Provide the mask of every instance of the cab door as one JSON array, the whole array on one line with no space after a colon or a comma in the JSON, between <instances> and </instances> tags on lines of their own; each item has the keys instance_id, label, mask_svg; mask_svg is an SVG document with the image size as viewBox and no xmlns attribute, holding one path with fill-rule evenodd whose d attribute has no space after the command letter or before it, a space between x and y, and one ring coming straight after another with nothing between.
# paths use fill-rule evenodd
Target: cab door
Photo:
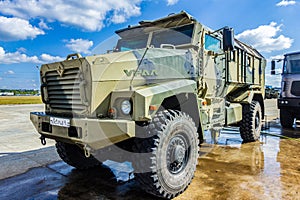
<instances>
[{"instance_id":1,"label":"cab door","mask_svg":"<svg viewBox=\"0 0 300 200\"><path fill-rule=\"evenodd\" d=\"M225 58L225 54L222 49L221 46L222 43L220 37L216 36L206 33L204 37L204 44L203 67L203 78L206 83L208 90L207 89L208 95L209 95L213 97L222 97L224 96L225 84L225 66L226 62Z\"/></svg>"}]
</instances>

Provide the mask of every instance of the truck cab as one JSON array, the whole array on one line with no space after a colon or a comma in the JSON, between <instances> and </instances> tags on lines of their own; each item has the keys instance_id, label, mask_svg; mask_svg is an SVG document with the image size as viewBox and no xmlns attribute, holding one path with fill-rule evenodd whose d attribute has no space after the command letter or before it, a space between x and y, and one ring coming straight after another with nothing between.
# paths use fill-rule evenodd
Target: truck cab
<instances>
[{"instance_id":1,"label":"truck cab","mask_svg":"<svg viewBox=\"0 0 300 200\"><path fill-rule=\"evenodd\" d=\"M282 74L281 89L280 97L278 99L278 109L280 109L280 120L282 127L287 128L292 128L294 123L295 119L300 119L300 52L296 52L292 53L284 54ZM275 65L275 61L272 61L272 74L274 74Z\"/></svg>"}]
</instances>

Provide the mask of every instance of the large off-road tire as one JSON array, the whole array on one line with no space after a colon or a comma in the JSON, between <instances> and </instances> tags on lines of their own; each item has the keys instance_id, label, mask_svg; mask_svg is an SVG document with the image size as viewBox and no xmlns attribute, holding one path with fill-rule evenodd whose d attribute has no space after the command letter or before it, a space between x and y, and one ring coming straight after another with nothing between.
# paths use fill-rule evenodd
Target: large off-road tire
<instances>
[{"instance_id":1,"label":"large off-road tire","mask_svg":"<svg viewBox=\"0 0 300 200\"><path fill-rule=\"evenodd\" d=\"M159 111L152 120L152 122L145 127L145 132L148 136L148 138L137 138L135 142L134 149L136 153L140 153L140 159L135 160L133 163L135 170L135 176L141 187L146 191L159 197L170 199L178 195L184 191L190 183L194 175L196 168L198 156L198 148L199 142L197 130L194 122L192 118L183 112L169 110L169 111Z\"/></svg>"},{"instance_id":2,"label":"large off-road tire","mask_svg":"<svg viewBox=\"0 0 300 200\"><path fill-rule=\"evenodd\" d=\"M101 162L97 161L91 154L90 157L86 157L84 154L84 152L79 146L62 142L57 141L56 144L56 148L57 152L62 160L68 164L78 169L83 170L95 167L101 165Z\"/></svg>"},{"instance_id":3,"label":"large off-road tire","mask_svg":"<svg viewBox=\"0 0 300 200\"><path fill-rule=\"evenodd\" d=\"M256 101L252 101L252 103L243 106L243 116L242 121L240 125L240 134L243 140L243 142L251 142L255 141L259 139L262 125L262 113L260 104Z\"/></svg>"},{"instance_id":4,"label":"large off-road tire","mask_svg":"<svg viewBox=\"0 0 300 200\"><path fill-rule=\"evenodd\" d=\"M280 109L280 122L282 127L287 128L292 128L294 123L294 117L292 113L288 110Z\"/></svg>"}]
</instances>

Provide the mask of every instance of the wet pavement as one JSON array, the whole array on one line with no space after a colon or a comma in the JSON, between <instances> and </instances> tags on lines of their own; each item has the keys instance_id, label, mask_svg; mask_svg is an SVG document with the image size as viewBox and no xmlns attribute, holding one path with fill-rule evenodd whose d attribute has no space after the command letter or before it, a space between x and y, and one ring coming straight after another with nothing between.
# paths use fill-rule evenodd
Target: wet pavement
<instances>
[{"instance_id":1,"label":"wet pavement","mask_svg":"<svg viewBox=\"0 0 300 200\"><path fill-rule=\"evenodd\" d=\"M267 100L266 105L270 128L263 131L260 141L252 143L243 144L237 128L227 128L223 130L216 145L212 144L208 131L206 135L206 141L201 147L201 153L194 179L186 191L175 199L261 199L265 200L272 199L300 199L300 161L299 163L300 126L296 126L291 130L281 128L278 119L278 111L274 100ZM105 162L106 165L87 171L81 171L69 166L57 158L54 146L50 145L45 148L39 149L33 147L29 150L6 153L1 152L0 157L1 166L0 171L0 199L118 199L158 199L140 190L133 177L130 163L117 163L110 161ZM4 133L0 125L0 144ZM1 119L2 109L0 109L0 123ZM36 136L31 140L37 140Z\"/></svg>"}]
</instances>

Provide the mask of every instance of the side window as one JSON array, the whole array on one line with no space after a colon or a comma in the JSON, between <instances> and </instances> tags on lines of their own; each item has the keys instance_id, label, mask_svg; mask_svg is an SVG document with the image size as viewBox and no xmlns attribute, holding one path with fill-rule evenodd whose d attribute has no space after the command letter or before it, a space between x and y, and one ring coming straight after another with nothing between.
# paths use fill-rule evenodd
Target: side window
<instances>
[{"instance_id":1,"label":"side window","mask_svg":"<svg viewBox=\"0 0 300 200\"><path fill-rule=\"evenodd\" d=\"M300 60L299 59L295 60L297 59L293 60L290 61L291 68L291 72L294 73L300 73L300 67L299 69L300 64Z\"/></svg>"},{"instance_id":2,"label":"side window","mask_svg":"<svg viewBox=\"0 0 300 200\"><path fill-rule=\"evenodd\" d=\"M221 41L218 39L210 35L206 34L205 37L205 49L208 50L213 51L219 53L221 52Z\"/></svg>"}]
</instances>

